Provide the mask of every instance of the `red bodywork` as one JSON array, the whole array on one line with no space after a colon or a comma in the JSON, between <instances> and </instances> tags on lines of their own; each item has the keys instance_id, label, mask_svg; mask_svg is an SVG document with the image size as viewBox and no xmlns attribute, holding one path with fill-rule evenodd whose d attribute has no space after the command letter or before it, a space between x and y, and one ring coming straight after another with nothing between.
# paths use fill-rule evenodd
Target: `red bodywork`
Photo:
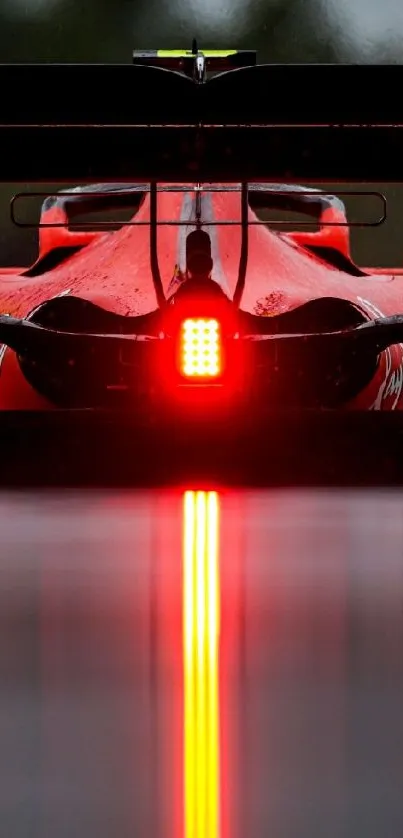
<instances>
[{"instance_id":1,"label":"red bodywork","mask_svg":"<svg viewBox=\"0 0 403 838\"><path fill-rule=\"evenodd\" d=\"M45 301L61 295L73 295L93 302L108 310L124 315L146 314L158 308L150 267L150 227L133 225L114 232L99 233L73 232L63 228L41 228L39 260L56 247L85 245L82 249L51 270L31 277L25 275L25 269L3 269L0 273L0 313L25 318ZM313 243L336 249L349 259L349 230L345 227L324 226L316 233L279 234L265 226L249 227L249 248L246 281L241 307L245 311L269 317L295 308L306 302L323 297L336 297L351 301L370 319L399 313L403 308L403 278L398 270L388 274L375 270L364 276L352 276L309 252L304 245ZM347 408L391 410L403 408L403 344L397 344L381 354L376 373L371 382ZM0 386L0 409L52 409L52 405L34 391L24 378L14 352L3 347L1 351ZM241 226L218 226L209 229L212 240L213 276L232 297L237 280L241 242ZM173 280L183 246L183 226L159 226L158 231L158 257L165 294ZM240 192L216 191L210 194L211 218L215 221L241 221ZM158 197L158 221L183 219L183 192L159 192ZM137 221L150 221L150 197L147 193L136 216ZM63 220L63 212L56 206L46 212L42 220L49 223ZM335 223L334 212L330 209L328 221ZM252 222L256 217L250 209L249 218Z\"/></svg>"}]
</instances>

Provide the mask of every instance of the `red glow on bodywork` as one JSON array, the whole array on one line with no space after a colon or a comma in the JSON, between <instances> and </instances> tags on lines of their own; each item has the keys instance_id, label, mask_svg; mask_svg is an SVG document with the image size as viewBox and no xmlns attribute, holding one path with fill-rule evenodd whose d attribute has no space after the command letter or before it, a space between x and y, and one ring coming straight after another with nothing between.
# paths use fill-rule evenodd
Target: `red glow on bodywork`
<instances>
[{"instance_id":1,"label":"red glow on bodywork","mask_svg":"<svg viewBox=\"0 0 403 838\"><path fill-rule=\"evenodd\" d=\"M234 409L240 395L245 396L244 371L246 367L244 342L238 339L237 322L226 301L182 300L168 311L164 324L167 342L162 341L155 371L163 395L164 409L169 413L186 414L201 421L207 418L224 414Z\"/></svg>"}]
</instances>

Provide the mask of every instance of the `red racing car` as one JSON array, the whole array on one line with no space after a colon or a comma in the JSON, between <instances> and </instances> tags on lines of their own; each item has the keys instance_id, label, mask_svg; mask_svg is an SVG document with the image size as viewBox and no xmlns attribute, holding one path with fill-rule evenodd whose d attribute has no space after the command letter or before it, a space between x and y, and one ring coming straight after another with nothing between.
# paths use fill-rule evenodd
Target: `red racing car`
<instances>
[{"instance_id":1,"label":"red racing car","mask_svg":"<svg viewBox=\"0 0 403 838\"><path fill-rule=\"evenodd\" d=\"M105 183L72 188L44 199L40 222L38 259L29 269L4 269L0 275L0 410L5 411L104 411L128 414L140 422L157 425L166 420L194 422L237 416L246 420L275 411L395 411L403 408L403 322L401 298L402 274L360 269L351 258L348 223L343 200L318 189L277 183L157 183L140 184ZM262 212L276 209L302 213L317 227L297 232L281 231L262 220ZM85 212L126 211L126 218L116 230L99 221L92 229L78 220ZM195 50L189 57L197 83L203 84L209 54ZM17 223L19 195L13 201L13 216ZM140 54L139 61L153 63L153 56Z\"/></svg>"}]
</instances>

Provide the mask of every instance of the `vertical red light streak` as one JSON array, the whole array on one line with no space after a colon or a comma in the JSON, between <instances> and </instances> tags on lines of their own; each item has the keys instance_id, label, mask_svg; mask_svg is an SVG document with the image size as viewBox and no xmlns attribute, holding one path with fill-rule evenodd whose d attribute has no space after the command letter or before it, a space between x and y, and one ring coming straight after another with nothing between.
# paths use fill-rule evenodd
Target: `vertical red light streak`
<instances>
[{"instance_id":1,"label":"vertical red light streak","mask_svg":"<svg viewBox=\"0 0 403 838\"><path fill-rule=\"evenodd\" d=\"M218 535L219 531L219 506L217 492L189 491L184 494L183 573L183 664L184 686L184 838L219 838L220 830L219 660L220 610Z\"/></svg>"}]
</instances>

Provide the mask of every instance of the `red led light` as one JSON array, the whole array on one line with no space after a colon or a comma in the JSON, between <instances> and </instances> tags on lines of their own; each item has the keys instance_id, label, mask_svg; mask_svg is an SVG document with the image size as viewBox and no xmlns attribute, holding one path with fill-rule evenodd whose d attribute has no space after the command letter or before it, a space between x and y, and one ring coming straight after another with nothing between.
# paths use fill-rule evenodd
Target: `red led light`
<instances>
[{"instance_id":1,"label":"red led light","mask_svg":"<svg viewBox=\"0 0 403 838\"><path fill-rule=\"evenodd\" d=\"M222 366L220 323L215 319L198 318L200 319L189 318L183 322L181 329L181 348L180 363L181 373L188 378L216 378L221 374Z\"/></svg>"}]
</instances>

